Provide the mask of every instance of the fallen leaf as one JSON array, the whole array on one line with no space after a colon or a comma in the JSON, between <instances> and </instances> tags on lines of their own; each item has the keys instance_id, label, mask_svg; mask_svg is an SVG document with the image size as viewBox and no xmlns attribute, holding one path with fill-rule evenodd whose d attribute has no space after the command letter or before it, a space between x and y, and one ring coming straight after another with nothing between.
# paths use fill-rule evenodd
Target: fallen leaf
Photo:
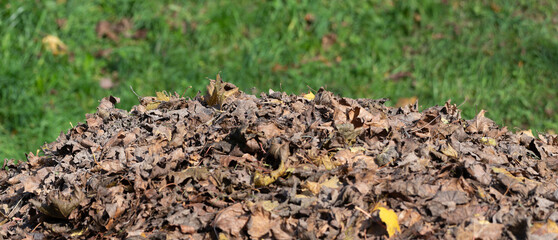
<instances>
[{"instance_id":1,"label":"fallen leaf","mask_svg":"<svg viewBox=\"0 0 558 240\"><path fill-rule=\"evenodd\" d=\"M303 95L303 99L304 98L311 101L312 100L315 98L315 95L311 92L308 93Z\"/></svg>"},{"instance_id":2,"label":"fallen leaf","mask_svg":"<svg viewBox=\"0 0 558 240\"><path fill-rule=\"evenodd\" d=\"M274 224L271 217L271 213L265 210L261 205L257 204L252 208L252 212L249 220L247 226L248 234L253 238L259 239L268 233L271 229Z\"/></svg>"},{"instance_id":3,"label":"fallen leaf","mask_svg":"<svg viewBox=\"0 0 558 240\"><path fill-rule=\"evenodd\" d=\"M379 203L374 206L373 212L377 210L379 211L379 216L381 220L386 226L386 231L387 231L390 238L396 234L396 233L401 232L400 226L398 221L398 217L396 213L392 210L385 207L381 206L382 204Z\"/></svg>"},{"instance_id":4,"label":"fallen leaf","mask_svg":"<svg viewBox=\"0 0 558 240\"><path fill-rule=\"evenodd\" d=\"M220 229L227 234L237 238L241 236L241 231L245 226L249 219L241 203L237 203L228 207L218 214L214 222L214 226Z\"/></svg>"},{"instance_id":5,"label":"fallen leaf","mask_svg":"<svg viewBox=\"0 0 558 240\"><path fill-rule=\"evenodd\" d=\"M337 42L337 35L333 33L330 33L323 36L321 41L322 49L327 50L333 45Z\"/></svg>"},{"instance_id":6,"label":"fallen leaf","mask_svg":"<svg viewBox=\"0 0 558 240\"><path fill-rule=\"evenodd\" d=\"M550 239L556 239L558 236L558 225L553 221L549 219L545 222L536 222L531 226L529 230L529 234L533 237L535 236L540 237L544 237Z\"/></svg>"},{"instance_id":7,"label":"fallen leaf","mask_svg":"<svg viewBox=\"0 0 558 240\"><path fill-rule=\"evenodd\" d=\"M461 227L457 230L456 235L456 239L461 240L475 239L492 240L501 239L502 232L504 229L504 224L492 223L485 221L479 221L475 220L465 228Z\"/></svg>"},{"instance_id":8,"label":"fallen leaf","mask_svg":"<svg viewBox=\"0 0 558 240\"><path fill-rule=\"evenodd\" d=\"M490 137L482 137L480 141L482 144L492 146L496 146L497 144L497 143L495 139Z\"/></svg>"},{"instance_id":9,"label":"fallen leaf","mask_svg":"<svg viewBox=\"0 0 558 240\"><path fill-rule=\"evenodd\" d=\"M414 96L413 97L407 98L399 98L395 105L395 107L403 107L408 105L412 105L416 103L418 99L418 97Z\"/></svg>"},{"instance_id":10,"label":"fallen leaf","mask_svg":"<svg viewBox=\"0 0 558 240\"><path fill-rule=\"evenodd\" d=\"M339 188L339 183L340 185L339 178L336 176L333 177L327 180L320 184L323 187L335 188Z\"/></svg>"},{"instance_id":11,"label":"fallen leaf","mask_svg":"<svg viewBox=\"0 0 558 240\"><path fill-rule=\"evenodd\" d=\"M51 35L46 35L42 40L44 47L54 55L63 55L67 53L68 48L58 37Z\"/></svg>"},{"instance_id":12,"label":"fallen leaf","mask_svg":"<svg viewBox=\"0 0 558 240\"><path fill-rule=\"evenodd\" d=\"M170 99L166 92L156 92L156 96L155 100L148 102L146 106L146 110L153 110L157 108L161 103L162 102L171 100Z\"/></svg>"}]
</instances>

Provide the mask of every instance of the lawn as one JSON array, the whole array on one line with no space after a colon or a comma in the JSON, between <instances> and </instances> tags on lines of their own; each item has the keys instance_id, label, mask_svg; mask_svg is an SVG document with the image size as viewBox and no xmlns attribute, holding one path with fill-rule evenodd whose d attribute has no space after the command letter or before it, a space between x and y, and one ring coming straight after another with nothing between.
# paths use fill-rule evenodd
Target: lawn
<instances>
[{"instance_id":1,"label":"lawn","mask_svg":"<svg viewBox=\"0 0 558 240\"><path fill-rule=\"evenodd\" d=\"M422 109L449 100L460 105L466 118L471 118L482 109L488 110L487 116L512 129L531 129L535 131L557 131L558 125L558 2L526 0L514 1L407 0L395 1L182 1L25 1L7 0L0 5L0 158L25 159L25 152L36 152L44 142L54 141L58 135L85 119L84 114L95 112L100 98L110 95L121 97L119 108L128 109L138 102L130 86L140 95L152 95L161 90L192 96L203 90L208 79L221 72L224 80L234 83L246 92L257 92L272 89L298 94L323 87L340 95L355 98L390 98L393 106L398 100L417 96ZM56 54L42 40L53 35L67 46L67 50Z\"/></svg>"}]
</instances>

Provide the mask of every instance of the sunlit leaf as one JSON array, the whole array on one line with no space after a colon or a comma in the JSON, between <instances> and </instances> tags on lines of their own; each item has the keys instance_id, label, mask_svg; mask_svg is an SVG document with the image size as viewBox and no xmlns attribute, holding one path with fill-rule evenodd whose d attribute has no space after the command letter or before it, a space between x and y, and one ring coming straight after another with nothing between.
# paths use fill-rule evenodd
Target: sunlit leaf
<instances>
[{"instance_id":1,"label":"sunlit leaf","mask_svg":"<svg viewBox=\"0 0 558 240\"><path fill-rule=\"evenodd\" d=\"M155 100L148 103L147 102L146 110L152 110L157 109L161 102L170 100L170 96L166 94L168 93L162 92L156 92L156 96L157 96Z\"/></svg>"},{"instance_id":2,"label":"sunlit leaf","mask_svg":"<svg viewBox=\"0 0 558 240\"><path fill-rule=\"evenodd\" d=\"M229 83L223 82L220 74L217 74L216 80L211 80L209 85L206 87L207 91L207 95L205 96L206 102L209 106L222 106L226 99L240 92L237 87Z\"/></svg>"},{"instance_id":3,"label":"sunlit leaf","mask_svg":"<svg viewBox=\"0 0 558 240\"><path fill-rule=\"evenodd\" d=\"M388 236L391 237L397 233L397 232L401 232L400 226L398 221L398 217L396 213L392 210L385 207L381 206L381 204L376 204L373 211L379 210L379 216L381 220L385 225L386 223L386 229L388 233Z\"/></svg>"},{"instance_id":4,"label":"sunlit leaf","mask_svg":"<svg viewBox=\"0 0 558 240\"><path fill-rule=\"evenodd\" d=\"M496 146L497 144L497 143L495 139L490 137L482 137L480 141L482 144L492 146Z\"/></svg>"},{"instance_id":5,"label":"sunlit leaf","mask_svg":"<svg viewBox=\"0 0 558 240\"><path fill-rule=\"evenodd\" d=\"M456 150L449 144L446 144L441 147L441 152L445 155L452 158L458 158L458 154Z\"/></svg>"},{"instance_id":6,"label":"sunlit leaf","mask_svg":"<svg viewBox=\"0 0 558 240\"><path fill-rule=\"evenodd\" d=\"M66 54L68 48L67 47L58 37L52 35L48 35L42 39L42 42L44 46L48 51L52 52L53 55L61 55Z\"/></svg>"},{"instance_id":7,"label":"sunlit leaf","mask_svg":"<svg viewBox=\"0 0 558 240\"><path fill-rule=\"evenodd\" d=\"M417 96L413 96L409 98L399 98L396 103L395 106L396 107L403 107L409 105L415 104L418 99L418 97Z\"/></svg>"},{"instance_id":8,"label":"sunlit leaf","mask_svg":"<svg viewBox=\"0 0 558 240\"><path fill-rule=\"evenodd\" d=\"M325 187L334 188L338 188L339 186L339 178L336 176L322 183L321 182L321 186Z\"/></svg>"},{"instance_id":9,"label":"sunlit leaf","mask_svg":"<svg viewBox=\"0 0 558 240\"><path fill-rule=\"evenodd\" d=\"M311 92L308 93L303 95L303 99L304 98L308 100L313 100L315 97L315 95Z\"/></svg>"},{"instance_id":10,"label":"sunlit leaf","mask_svg":"<svg viewBox=\"0 0 558 240\"><path fill-rule=\"evenodd\" d=\"M276 201L264 200L266 201L261 201L260 203L264 210L268 211L272 211L274 209L278 206L279 206L279 203Z\"/></svg>"},{"instance_id":11,"label":"sunlit leaf","mask_svg":"<svg viewBox=\"0 0 558 240\"><path fill-rule=\"evenodd\" d=\"M550 234L558 234L558 225L553 221L549 219L548 218L547 222L537 222L533 223L533 224L529 230L529 231L532 235L539 236L544 236Z\"/></svg>"},{"instance_id":12,"label":"sunlit leaf","mask_svg":"<svg viewBox=\"0 0 558 240\"><path fill-rule=\"evenodd\" d=\"M315 195L319 194L321 188L319 183L310 181L305 181L301 186L305 189L311 192Z\"/></svg>"}]
</instances>

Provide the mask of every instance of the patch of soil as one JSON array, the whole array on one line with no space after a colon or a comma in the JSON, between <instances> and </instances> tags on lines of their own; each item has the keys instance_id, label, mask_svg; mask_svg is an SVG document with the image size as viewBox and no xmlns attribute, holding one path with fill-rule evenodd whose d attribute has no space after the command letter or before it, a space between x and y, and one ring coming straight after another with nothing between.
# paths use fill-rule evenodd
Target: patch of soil
<instances>
[{"instance_id":1,"label":"patch of soil","mask_svg":"<svg viewBox=\"0 0 558 240\"><path fill-rule=\"evenodd\" d=\"M321 88L317 93L300 96L271 91L258 98L240 91L232 83L223 83L219 77L208 85L206 95L189 99L163 93L141 99L141 104L128 111L115 108L118 98L110 96L101 100L97 113L86 115L87 121L61 134L56 141L42 146L43 156L28 154L28 161L16 164L7 159L0 173L0 237L8 239L234 239L242 238L281 239L383 239L390 238L413 239L500 239L557 238L557 203L558 137L550 134L534 136L528 132L513 133L498 126L481 112L472 120L462 120L458 107L450 102L418 112L416 104L398 108L385 107L384 100L342 98Z\"/></svg>"}]
</instances>

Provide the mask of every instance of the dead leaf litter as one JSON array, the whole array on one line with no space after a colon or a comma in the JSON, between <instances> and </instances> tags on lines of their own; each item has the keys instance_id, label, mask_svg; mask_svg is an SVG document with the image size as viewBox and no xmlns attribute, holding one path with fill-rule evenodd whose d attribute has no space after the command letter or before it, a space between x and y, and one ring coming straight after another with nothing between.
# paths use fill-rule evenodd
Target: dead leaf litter
<instances>
[{"instance_id":1,"label":"dead leaf litter","mask_svg":"<svg viewBox=\"0 0 558 240\"><path fill-rule=\"evenodd\" d=\"M337 96L322 88L314 94L290 95L272 90L257 97L240 91L234 84L223 82L219 77L207 86L207 94L190 99L162 92L153 97L145 97L130 111L114 108L120 99L112 96L102 99L96 113L86 115L86 121L61 134L56 141L43 146L41 156L30 153L26 162L5 161L0 174L0 237L6 239L292 239L535 239L558 238L557 186L558 140L557 135L541 134L536 137L529 131L514 133L498 126L481 111L473 120L463 120L457 106L449 102L418 112L417 103L395 108L385 106L386 99L352 99Z\"/></svg>"}]
</instances>

